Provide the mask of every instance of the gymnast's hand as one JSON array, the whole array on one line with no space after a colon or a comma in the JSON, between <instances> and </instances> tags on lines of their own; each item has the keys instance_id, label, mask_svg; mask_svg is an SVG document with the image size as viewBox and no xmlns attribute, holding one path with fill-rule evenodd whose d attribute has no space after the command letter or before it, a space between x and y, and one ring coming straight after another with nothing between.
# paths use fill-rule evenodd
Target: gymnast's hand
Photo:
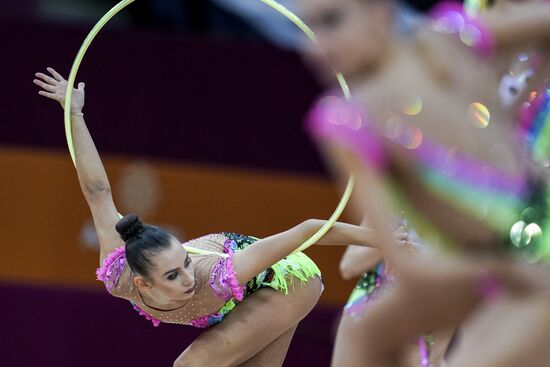
<instances>
[{"instance_id":1,"label":"gymnast's hand","mask_svg":"<svg viewBox=\"0 0 550 367\"><path fill-rule=\"evenodd\" d=\"M39 92L40 95L54 100L59 102L64 109L65 98L68 82L58 73L52 68L48 67L47 70L51 75L51 76L41 73L36 73L35 76L39 79L34 79L33 83L42 88ZM84 106L85 98L85 84L81 82L78 85L78 89L73 89L71 104L71 113L81 113Z\"/></svg>"}]
</instances>

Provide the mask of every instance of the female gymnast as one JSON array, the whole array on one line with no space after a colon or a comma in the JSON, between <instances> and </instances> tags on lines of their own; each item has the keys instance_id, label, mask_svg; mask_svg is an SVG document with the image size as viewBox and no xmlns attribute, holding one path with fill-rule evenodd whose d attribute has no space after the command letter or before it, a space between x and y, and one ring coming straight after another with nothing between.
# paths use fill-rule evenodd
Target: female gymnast
<instances>
[{"instance_id":1,"label":"female gymnast","mask_svg":"<svg viewBox=\"0 0 550 367\"><path fill-rule=\"evenodd\" d=\"M112 198L109 181L96 148L86 126L82 112L85 98L84 83L80 83L74 91L71 109L77 173L82 190L92 213L100 244L100 265L96 274L113 296L129 300L137 312L157 325L161 322L189 325L202 328L211 327L197 338L177 359L173 366L281 366L297 325L311 310L319 298L322 288L319 268L303 253L290 254L302 243L317 231L326 222L319 220L308 220L287 231L262 239L230 233L208 235L188 242L183 245L199 250L199 254L188 253L179 241L164 229L142 223L133 213L120 219ZM319 245L351 243L368 246L373 235L369 229L337 222L322 240L317 241ZM41 88L39 94L59 102L63 107L67 81L52 68L48 68L49 75L37 73L34 83ZM215 253L228 255L223 258Z\"/></svg>"},{"instance_id":2,"label":"female gymnast","mask_svg":"<svg viewBox=\"0 0 550 367\"><path fill-rule=\"evenodd\" d=\"M349 245L340 263L340 271L343 279L359 278L344 308L338 328L332 364L336 366L348 365L350 357L354 355L353 348L362 349L361 342L357 342L355 329L368 328L368 324L360 321L362 316L368 309L369 305L383 295L391 284L392 273L387 271L382 254L378 249ZM321 21L326 28L321 35L321 39L331 31L329 35L334 40L338 37L338 42L332 43L330 48L323 49L321 54L317 48L304 48L303 56L308 64L323 84L333 79L331 67L348 75L352 75L363 70L366 64L376 59L378 55L366 53L364 48L377 41L371 32L361 30L362 45L357 46L356 28L342 28L337 25L339 18L345 14L345 9L332 9L335 11L325 13L323 18L309 19L315 29L319 29ZM405 357L407 366L439 365L444 355L453 330L452 329L438 334L436 339L433 335L426 335L417 340L411 340ZM399 37L406 38L413 33L424 17L423 12L425 8L414 8L406 4L400 4L395 10L396 24L394 28ZM400 222L401 232L409 234L409 243L417 244L408 248L410 256L416 256L417 249L424 247L413 229L405 225L406 221L403 218ZM329 64L325 58L324 52L328 53Z\"/></svg>"},{"instance_id":3,"label":"female gymnast","mask_svg":"<svg viewBox=\"0 0 550 367\"><path fill-rule=\"evenodd\" d=\"M354 101L348 102L336 95L324 96L312 111L308 128L332 163L345 175L351 171L356 174L357 184L354 201L358 215L365 215L383 249L384 256L400 274L386 296L371 305L361 320L368 328L356 328L355 338L340 351L347 356L347 366L401 366L402 349L408 340L424 333L460 323L475 310L480 310L479 320L449 361L451 366L545 366L550 358L550 351L544 347L550 339L550 300L544 280L547 269L527 263L550 258L549 242L545 238L550 229L544 193L546 189L545 177L529 169L530 165L516 140L515 116L501 105L496 92L502 73L502 67L518 47L534 47L544 57L550 42L550 6L541 2L510 4L475 17L465 14L459 4L444 5L434 11L435 20L423 23L409 38L398 38L394 32L395 1L369 0L301 0L306 21L319 36L319 42L332 64L362 63L361 68L342 70L349 81ZM403 256L387 228L393 211L403 209L423 239L434 247L445 246L464 251L451 255L442 251L425 256ZM548 74L547 63L542 62L532 82ZM520 259L500 255L504 248L515 249ZM498 322L498 327L485 327L490 322ZM348 53L341 52L344 44L349 47Z\"/></svg>"}]
</instances>

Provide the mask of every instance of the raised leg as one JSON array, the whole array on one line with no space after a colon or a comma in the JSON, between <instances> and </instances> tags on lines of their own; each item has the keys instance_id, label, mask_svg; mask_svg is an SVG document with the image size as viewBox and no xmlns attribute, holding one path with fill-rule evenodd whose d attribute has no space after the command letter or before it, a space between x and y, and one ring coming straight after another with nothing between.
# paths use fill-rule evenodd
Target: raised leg
<instances>
[{"instance_id":1,"label":"raised leg","mask_svg":"<svg viewBox=\"0 0 550 367\"><path fill-rule=\"evenodd\" d=\"M284 361L296 329L296 327L293 327L282 335L253 357L238 367L281 367Z\"/></svg>"},{"instance_id":2,"label":"raised leg","mask_svg":"<svg viewBox=\"0 0 550 367\"><path fill-rule=\"evenodd\" d=\"M229 367L241 365L262 351L272 343L292 329L308 314L318 301L321 290L321 280L315 277L302 286L298 280L294 281L295 286L286 296L271 289L262 289L249 296L228 315L225 320L204 332L181 354L174 366L179 367L195 367L206 366ZM266 357L275 355L274 350L266 350ZM278 346L282 348L284 337Z\"/></svg>"}]
</instances>

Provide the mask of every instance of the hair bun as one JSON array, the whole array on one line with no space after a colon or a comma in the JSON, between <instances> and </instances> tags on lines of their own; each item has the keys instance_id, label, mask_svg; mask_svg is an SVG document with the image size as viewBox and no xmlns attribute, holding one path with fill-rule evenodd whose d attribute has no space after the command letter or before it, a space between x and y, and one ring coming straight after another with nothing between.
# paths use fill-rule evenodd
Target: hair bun
<instances>
[{"instance_id":1,"label":"hair bun","mask_svg":"<svg viewBox=\"0 0 550 367\"><path fill-rule=\"evenodd\" d=\"M120 219L116 225L116 229L119 234L124 242L127 242L132 239L140 235L144 229L144 225L143 224L136 214L129 214Z\"/></svg>"},{"instance_id":2,"label":"hair bun","mask_svg":"<svg viewBox=\"0 0 550 367\"><path fill-rule=\"evenodd\" d=\"M420 12L426 13L430 10L441 1L439 0L403 0L400 2L405 3L414 9Z\"/></svg>"}]
</instances>

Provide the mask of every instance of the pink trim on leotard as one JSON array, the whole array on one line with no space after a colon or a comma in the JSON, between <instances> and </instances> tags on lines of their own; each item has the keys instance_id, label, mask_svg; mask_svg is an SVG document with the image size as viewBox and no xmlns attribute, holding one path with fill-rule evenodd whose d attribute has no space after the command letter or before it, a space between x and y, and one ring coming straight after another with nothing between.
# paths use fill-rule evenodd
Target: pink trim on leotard
<instances>
[{"instance_id":1,"label":"pink trim on leotard","mask_svg":"<svg viewBox=\"0 0 550 367\"><path fill-rule=\"evenodd\" d=\"M98 280L103 281L109 293L111 293L117 283L119 278L123 271L126 263L125 252L125 246L121 246L117 248L105 258L101 267L96 270L96 275Z\"/></svg>"},{"instance_id":2,"label":"pink trim on leotard","mask_svg":"<svg viewBox=\"0 0 550 367\"><path fill-rule=\"evenodd\" d=\"M196 319L190 321L189 325L190 325L197 328L203 328L201 329L207 328L210 326L209 321L210 314L206 316L200 317Z\"/></svg>"},{"instance_id":3,"label":"pink trim on leotard","mask_svg":"<svg viewBox=\"0 0 550 367\"><path fill-rule=\"evenodd\" d=\"M97 279L104 283L109 293L112 293L123 271L126 264L125 251L125 246L121 246L117 248L105 258L101 267L96 270ZM136 304L132 302L133 307L141 315L152 322L155 327L159 326L161 321L147 313Z\"/></svg>"},{"instance_id":4,"label":"pink trim on leotard","mask_svg":"<svg viewBox=\"0 0 550 367\"><path fill-rule=\"evenodd\" d=\"M157 319L143 310L143 309L136 304L134 303L132 303L132 304L134 308L139 314L140 315L144 317L148 320L152 322L155 327L161 326L160 325L161 321Z\"/></svg>"},{"instance_id":5,"label":"pink trim on leotard","mask_svg":"<svg viewBox=\"0 0 550 367\"><path fill-rule=\"evenodd\" d=\"M240 286L234 269L233 260L234 249L236 248L236 244L234 240L227 239L224 244L224 253L229 254L229 258L220 258L213 267L210 279L209 284L216 296L227 302L234 298L236 300L240 302L244 299L244 287ZM221 320L225 314L222 313L214 313L212 314L193 319L188 324L198 328L206 328L212 325L212 320Z\"/></svg>"},{"instance_id":6,"label":"pink trim on leotard","mask_svg":"<svg viewBox=\"0 0 550 367\"><path fill-rule=\"evenodd\" d=\"M359 105L350 101L347 101L340 97L332 96L326 96L320 100L312 109L306 121L306 128L310 135L316 140L332 140L351 150L360 158L362 162L377 169L383 168L385 164L385 156L380 142L376 136L370 131L370 125L365 114Z\"/></svg>"},{"instance_id":7,"label":"pink trim on leotard","mask_svg":"<svg viewBox=\"0 0 550 367\"><path fill-rule=\"evenodd\" d=\"M233 260L233 249L234 241L227 239L224 244L224 252L229 254L229 258L222 258L213 266L209 284L216 295L226 301L234 298L238 301L242 301L244 297L244 288L240 286L234 269Z\"/></svg>"},{"instance_id":8,"label":"pink trim on leotard","mask_svg":"<svg viewBox=\"0 0 550 367\"><path fill-rule=\"evenodd\" d=\"M313 108L306 123L307 130L317 142L321 140L336 143L351 151L366 165L378 169L383 169L386 163L386 159L383 144L380 137L373 131L367 116L358 104L352 101L347 101L340 97L329 96L321 99ZM513 193L515 195L524 195L527 185L524 175L512 175L492 167L465 154L458 152L450 157L448 153L448 148L431 142L425 137L419 146L410 152L429 170L447 173L465 183L498 191Z\"/></svg>"}]
</instances>

